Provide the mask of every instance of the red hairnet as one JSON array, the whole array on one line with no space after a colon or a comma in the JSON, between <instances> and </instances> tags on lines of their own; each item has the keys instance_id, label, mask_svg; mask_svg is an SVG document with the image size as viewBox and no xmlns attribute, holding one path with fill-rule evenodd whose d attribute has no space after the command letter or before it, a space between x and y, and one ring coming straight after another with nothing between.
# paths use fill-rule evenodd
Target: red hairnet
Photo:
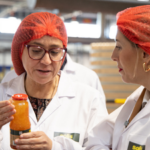
<instances>
[{"instance_id":1,"label":"red hairnet","mask_svg":"<svg viewBox=\"0 0 150 150\"><path fill-rule=\"evenodd\" d=\"M36 12L38 13L33 13L24 18L17 30L14 36L12 43L12 48L11 53L13 65L16 72L19 75L25 72L21 59L22 51L24 48L25 44L26 44L32 40L41 38L42 37L45 35L49 35L53 37L55 37L61 40L62 41L65 48L67 47L67 41L68 41L66 29L64 24L62 20L57 15L46 12Z\"/></svg>"},{"instance_id":2,"label":"red hairnet","mask_svg":"<svg viewBox=\"0 0 150 150\"><path fill-rule=\"evenodd\" d=\"M149 54L150 54L150 5L142 5L144 6L139 6L131 8L128 8L122 11L117 14L117 25L119 30L131 41L136 44L146 52Z\"/></svg>"}]
</instances>

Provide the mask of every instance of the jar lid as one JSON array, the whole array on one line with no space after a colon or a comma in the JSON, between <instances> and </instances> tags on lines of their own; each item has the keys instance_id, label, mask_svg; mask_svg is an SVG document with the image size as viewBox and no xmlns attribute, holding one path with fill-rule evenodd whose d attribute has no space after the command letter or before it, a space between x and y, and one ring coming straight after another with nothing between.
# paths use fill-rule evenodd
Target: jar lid
<instances>
[{"instance_id":1,"label":"jar lid","mask_svg":"<svg viewBox=\"0 0 150 150\"><path fill-rule=\"evenodd\" d=\"M27 100L28 96L29 95L23 94L19 94L21 93L12 95L12 99L15 100Z\"/></svg>"}]
</instances>

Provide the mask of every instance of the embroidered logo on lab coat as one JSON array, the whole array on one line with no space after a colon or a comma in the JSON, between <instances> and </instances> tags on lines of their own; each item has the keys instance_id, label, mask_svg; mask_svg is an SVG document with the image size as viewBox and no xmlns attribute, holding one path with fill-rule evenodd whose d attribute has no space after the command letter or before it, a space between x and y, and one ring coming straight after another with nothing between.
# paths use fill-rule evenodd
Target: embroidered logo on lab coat
<instances>
[{"instance_id":1,"label":"embroidered logo on lab coat","mask_svg":"<svg viewBox=\"0 0 150 150\"><path fill-rule=\"evenodd\" d=\"M128 149L126 150L145 150L145 145L141 145L131 142L129 142Z\"/></svg>"},{"instance_id":2,"label":"embroidered logo on lab coat","mask_svg":"<svg viewBox=\"0 0 150 150\"><path fill-rule=\"evenodd\" d=\"M59 136L63 136L71 139L77 142L79 142L80 134L78 133L68 133L58 132L54 132L54 137Z\"/></svg>"}]
</instances>

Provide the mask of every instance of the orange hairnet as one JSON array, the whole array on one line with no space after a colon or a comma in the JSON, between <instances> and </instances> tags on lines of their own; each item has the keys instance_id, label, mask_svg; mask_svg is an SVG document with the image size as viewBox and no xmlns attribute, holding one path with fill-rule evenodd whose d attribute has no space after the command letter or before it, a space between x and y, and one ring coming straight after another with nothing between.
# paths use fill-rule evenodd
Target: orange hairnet
<instances>
[{"instance_id":1,"label":"orange hairnet","mask_svg":"<svg viewBox=\"0 0 150 150\"><path fill-rule=\"evenodd\" d=\"M22 52L24 48L25 44L26 44L32 40L40 38L44 36L45 35L49 35L53 37L55 37L61 40L62 41L65 48L67 47L67 41L68 41L66 29L64 24L62 20L57 15L46 12L36 12L38 13L33 13L24 18L17 30L14 36L12 43L12 48L11 53L13 65L16 72L19 75L25 72L22 62L21 58Z\"/></svg>"},{"instance_id":2,"label":"orange hairnet","mask_svg":"<svg viewBox=\"0 0 150 150\"><path fill-rule=\"evenodd\" d=\"M119 30L131 41L136 44L146 52L149 54L150 54L150 5L142 5L144 6L139 6L131 8L128 8L122 11L117 14L117 25Z\"/></svg>"}]
</instances>

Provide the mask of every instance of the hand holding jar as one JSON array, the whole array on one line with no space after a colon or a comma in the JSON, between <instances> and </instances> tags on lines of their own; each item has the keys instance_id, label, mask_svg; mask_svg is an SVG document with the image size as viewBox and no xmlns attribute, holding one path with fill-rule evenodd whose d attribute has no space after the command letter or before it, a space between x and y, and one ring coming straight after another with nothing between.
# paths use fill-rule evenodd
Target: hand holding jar
<instances>
[{"instance_id":1,"label":"hand holding jar","mask_svg":"<svg viewBox=\"0 0 150 150\"><path fill-rule=\"evenodd\" d=\"M8 123L13 120L14 117L11 115L14 115L16 111L15 108L15 107L12 103L12 99L10 98L9 100L1 101L0 104L0 128L1 130L2 126Z\"/></svg>"},{"instance_id":2,"label":"hand holding jar","mask_svg":"<svg viewBox=\"0 0 150 150\"><path fill-rule=\"evenodd\" d=\"M25 133L20 136L20 138L15 140L16 148L20 150L36 150L40 149L45 150L51 150L52 148L52 143L51 139L43 132L41 131L37 131L35 132Z\"/></svg>"}]
</instances>

